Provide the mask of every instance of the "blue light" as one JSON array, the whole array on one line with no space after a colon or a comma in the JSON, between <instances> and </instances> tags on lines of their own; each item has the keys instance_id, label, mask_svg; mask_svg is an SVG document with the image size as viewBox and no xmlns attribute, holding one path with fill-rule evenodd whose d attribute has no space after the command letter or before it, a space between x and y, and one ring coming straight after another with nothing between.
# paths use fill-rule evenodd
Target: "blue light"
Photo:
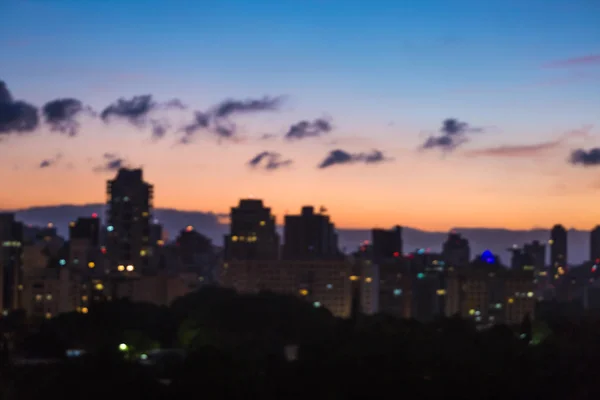
<instances>
[{"instance_id":1,"label":"blue light","mask_svg":"<svg viewBox=\"0 0 600 400\"><path fill-rule=\"evenodd\" d=\"M423 279L425 276L425 274L423 273L418 273L417 276L418 279Z\"/></svg>"},{"instance_id":2,"label":"blue light","mask_svg":"<svg viewBox=\"0 0 600 400\"><path fill-rule=\"evenodd\" d=\"M398 296L402 295L402 289L394 289L393 294L395 295L393 296Z\"/></svg>"},{"instance_id":3,"label":"blue light","mask_svg":"<svg viewBox=\"0 0 600 400\"><path fill-rule=\"evenodd\" d=\"M108 232L112 232L114 229L114 227L112 226L108 226L107 229Z\"/></svg>"},{"instance_id":4,"label":"blue light","mask_svg":"<svg viewBox=\"0 0 600 400\"><path fill-rule=\"evenodd\" d=\"M321 307L321 303L319 301L315 301L313 304L313 305L315 308L319 308Z\"/></svg>"},{"instance_id":5,"label":"blue light","mask_svg":"<svg viewBox=\"0 0 600 400\"><path fill-rule=\"evenodd\" d=\"M491 251L487 250L486 250L481 254L480 259L483 261L489 264L493 264L495 261L495 257Z\"/></svg>"},{"instance_id":6,"label":"blue light","mask_svg":"<svg viewBox=\"0 0 600 400\"><path fill-rule=\"evenodd\" d=\"M333 285L331 284L327 284L326 287L328 289L332 289L333 287Z\"/></svg>"},{"instance_id":7,"label":"blue light","mask_svg":"<svg viewBox=\"0 0 600 400\"><path fill-rule=\"evenodd\" d=\"M420 249L416 252L419 254L424 254L425 253L425 249Z\"/></svg>"},{"instance_id":8,"label":"blue light","mask_svg":"<svg viewBox=\"0 0 600 400\"><path fill-rule=\"evenodd\" d=\"M66 265L66 260L64 259L60 259L59 262L60 265L62 266Z\"/></svg>"}]
</instances>

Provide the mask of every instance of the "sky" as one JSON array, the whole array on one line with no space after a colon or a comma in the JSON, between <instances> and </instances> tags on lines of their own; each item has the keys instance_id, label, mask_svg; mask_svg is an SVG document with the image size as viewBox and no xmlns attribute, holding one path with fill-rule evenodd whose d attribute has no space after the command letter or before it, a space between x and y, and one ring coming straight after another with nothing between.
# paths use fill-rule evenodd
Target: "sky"
<instances>
[{"instance_id":1,"label":"sky","mask_svg":"<svg viewBox=\"0 0 600 400\"><path fill-rule=\"evenodd\" d=\"M0 2L0 115L0 210L46 205L95 203L105 201L106 180L114 177L119 167L143 167L145 179L155 186L155 206L225 213L243 197L262 198L281 221L284 214L298 212L303 205L326 206L336 225L343 228L389 227L398 224L428 230L446 230L456 226L525 229L561 223L569 228L588 229L600 223L600 105L600 0L383 1L331 0L261 1L226 0L193 2L174 0L5 0Z\"/></svg>"}]
</instances>

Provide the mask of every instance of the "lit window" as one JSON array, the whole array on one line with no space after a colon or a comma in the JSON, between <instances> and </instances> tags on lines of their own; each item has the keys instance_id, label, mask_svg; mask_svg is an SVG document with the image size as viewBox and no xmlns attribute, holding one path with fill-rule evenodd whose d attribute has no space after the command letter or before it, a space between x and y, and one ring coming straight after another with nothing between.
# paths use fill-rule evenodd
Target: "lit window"
<instances>
[{"instance_id":1,"label":"lit window","mask_svg":"<svg viewBox=\"0 0 600 400\"><path fill-rule=\"evenodd\" d=\"M469 315L475 315L476 310L474 309L470 309L469 311Z\"/></svg>"},{"instance_id":2,"label":"lit window","mask_svg":"<svg viewBox=\"0 0 600 400\"><path fill-rule=\"evenodd\" d=\"M48 311L45 315L46 320L47 319L51 319L52 318L52 314L49 312Z\"/></svg>"},{"instance_id":3,"label":"lit window","mask_svg":"<svg viewBox=\"0 0 600 400\"><path fill-rule=\"evenodd\" d=\"M99 291L103 290L104 288L104 287L102 283L98 283L95 285L95 289Z\"/></svg>"},{"instance_id":4,"label":"lit window","mask_svg":"<svg viewBox=\"0 0 600 400\"><path fill-rule=\"evenodd\" d=\"M134 271L134 266L132 265L128 265L126 268L127 271L130 272Z\"/></svg>"},{"instance_id":5,"label":"lit window","mask_svg":"<svg viewBox=\"0 0 600 400\"><path fill-rule=\"evenodd\" d=\"M359 277L355 275L352 275L348 278L352 281L356 281L360 278Z\"/></svg>"},{"instance_id":6,"label":"lit window","mask_svg":"<svg viewBox=\"0 0 600 400\"><path fill-rule=\"evenodd\" d=\"M35 294L35 299L36 301L40 301L42 300L42 296L41 294L37 294L36 296Z\"/></svg>"},{"instance_id":7,"label":"lit window","mask_svg":"<svg viewBox=\"0 0 600 400\"><path fill-rule=\"evenodd\" d=\"M393 292L394 296L398 296L402 295L402 289L397 288L396 290L395 288Z\"/></svg>"},{"instance_id":8,"label":"lit window","mask_svg":"<svg viewBox=\"0 0 600 400\"><path fill-rule=\"evenodd\" d=\"M372 282L372 278L370 277L366 277L365 280L366 283L370 283Z\"/></svg>"},{"instance_id":9,"label":"lit window","mask_svg":"<svg viewBox=\"0 0 600 400\"><path fill-rule=\"evenodd\" d=\"M313 305L315 308L319 308L321 307L321 303L319 301L315 301L313 304Z\"/></svg>"},{"instance_id":10,"label":"lit window","mask_svg":"<svg viewBox=\"0 0 600 400\"><path fill-rule=\"evenodd\" d=\"M69 225L71 227L75 227L76 223L75 225L75 222L70 222Z\"/></svg>"},{"instance_id":11,"label":"lit window","mask_svg":"<svg viewBox=\"0 0 600 400\"><path fill-rule=\"evenodd\" d=\"M125 270L125 266L124 265L120 265L117 267L118 271L123 271Z\"/></svg>"},{"instance_id":12,"label":"lit window","mask_svg":"<svg viewBox=\"0 0 600 400\"><path fill-rule=\"evenodd\" d=\"M46 296L46 300L52 300L52 295L51 294L47 294Z\"/></svg>"},{"instance_id":13,"label":"lit window","mask_svg":"<svg viewBox=\"0 0 600 400\"><path fill-rule=\"evenodd\" d=\"M191 232L193 229L194 228L190 225L186 227L186 231L189 232Z\"/></svg>"},{"instance_id":14,"label":"lit window","mask_svg":"<svg viewBox=\"0 0 600 400\"><path fill-rule=\"evenodd\" d=\"M21 284L18 285L18 290L21 290L19 291L23 290L23 285Z\"/></svg>"},{"instance_id":15,"label":"lit window","mask_svg":"<svg viewBox=\"0 0 600 400\"><path fill-rule=\"evenodd\" d=\"M332 289L333 287L333 285L331 284L327 284L326 287L328 289Z\"/></svg>"},{"instance_id":16,"label":"lit window","mask_svg":"<svg viewBox=\"0 0 600 400\"><path fill-rule=\"evenodd\" d=\"M233 242L237 242L238 241L238 237L234 235L234 236L231 237L231 239Z\"/></svg>"},{"instance_id":17,"label":"lit window","mask_svg":"<svg viewBox=\"0 0 600 400\"><path fill-rule=\"evenodd\" d=\"M260 226L265 226L266 222L264 221L260 221Z\"/></svg>"},{"instance_id":18,"label":"lit window","mask_svg":"<svg viewBox=\"0 0 600 400\"><path fill-rule=\"evenodd\" d=\"M92 261L91 260L88 264L88 267L91 269L95 268L95 263Z\"/></svg>"},{"instance_id":19,"label":"lit window","mask_svg":"<svg viewBox=\"0 0 600 400\"><path fill-rule=\"evenodd\" d=\"M60 259L59 262L60 265L62 266L66 265L66 260L64 259Z\"/></svg>"},{"instance_id":20,"label":"lit window","mask_svg":"<svg viewBox=\"0 0 600 400\"><path fill-rule=\"evenodd\" d=\"M146 250L141 250L140 252L140 256L144 257L144 255L145 257L147 253Z\"/></svg>"},{"instance_id":21,"label":"lit window","mask_svg":"<svg viewBox=\"0 0 600 400\"><path fill-rule=\"evenodd\" d=\"M143 212L142 215L144 217L148 217L149 213L147 212Z\"/></svg>"},{"instance_id":22,"label":"lit window","mask_svg":"<svg viewBox=\"0 0 600 400\"><path fill-rule=\"evenodd\" d=\"M110 225L107 227L107 231L110 232L114 231L114 227L111 225Z\"/></svg>"},{"instance_id":23,"label":"lit window","mask_svg":"<svg viewBox=\"0 0 600 400\"><path fill-rule=\"evenodd\" d=\"M86 314L87 314L89 310L88 309L87 307L82 307L81 309L81 313Z\"/></svg>"},{"instance_id":24,"label":"lit window","mask_svg":"<svg viewBox=\"0 0 600 400\"><path fill-rule=\"evenodd\" d=\"M88 296L87 295L83 295L82 297L81 295L81 300L85 302L88 300Z\"/></svg>"},{"instance_id":25,"label":"lit window","mask_svg":"<svg viewBox=\"0 0 600 400\"><path fill-rule=\"evenodd\" d=\"M444 289L439 289L436 291L437 295L442 296L446 294L446 290Z\"/></svg>"},{"instance_id":26,"label":"lit window","mask_svg":"<svg viewBox=\"0 0 600 400\"><path fill-rule=\"evenodd\" d=\"M307 289L300 289L299 292L299 294L303 296L307 296L309 292Z\"/></svg>"},{"instance_id":27,"label":"lit window","mask_svg":"<svg viewBox=\"0 0 600 400\"><path fill-rule=\"evenodd\" d=\"M162 240L157 240L157 244L158 246L162 246L164 245L164 241Z\"/></svg>"},{"instance_id":28,"label":"lit window","mask_svg":"<svg viewBox=\"0 0 600 400\"><path fill-rule=\"evenodd\" d=\"M532 298L534 295L534 293L532 292L528 292L527 295L527 297Z\"/></svg>"},{"instance_id":29,"label":"lit window","mask_svg":"<svg viewBox=\"0 0 600 400\"><path fill-rule=\"evenodd\" d=\"M513 304L514 302L514 298L510 297L512 298L508 298L508 302L509 304Z\"/></svg>"}]
</instances>

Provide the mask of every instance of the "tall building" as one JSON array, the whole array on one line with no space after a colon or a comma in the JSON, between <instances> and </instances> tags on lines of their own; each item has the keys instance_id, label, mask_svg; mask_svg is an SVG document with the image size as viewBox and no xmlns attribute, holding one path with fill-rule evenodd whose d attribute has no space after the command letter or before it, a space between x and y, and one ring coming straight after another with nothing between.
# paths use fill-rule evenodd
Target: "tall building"
<instances>
[{"instance_id":1,"label":"tall building","mask_svg":"<svg viewBox=\"0 0 600 400\"><path fill-rule=\"evenodd\" d=\"M402 227L396 226L390 230L380 229L372 229L372 256L374 261L378 263L402 256L403 250Z\"/></svg>"},{"instance_id":2,"label":"tall building","mask_svg":"<svg viewBox=\"0 0 600 400\"><path fill-rule=\"evenodd\" d=\"M5 313L21 306L20 286L22 279L22 258L23 236L23 225L15 220L14 214L8 213L1 213L0 218L0 308L4 314Z\"/></svg>"},{"instance_id":3,"label":"tall building","mask_svg":"<svg viewBox=\"0 0 600 400\"><path fill-rule=\"evenodd\" d=\"M528 255L532 262L534 267L534 271L541 271L545 269L546 263L546 250L545 245L536 240L532 242L525 244L523 248L524 253Z\"/></svg>"},{"instance_id":4,"label":"tall building","mask_svg":"<svg viewBox=\"0 0 600 400\"><path fill-rule=\"evenodd\" d=\"M595 260L600 260L600 225L597 225L590 233L590 261L591 261L597 264L600 262Z\"/></svg>"},{"instance_id":5,"label":"tall building","mask_svg":"<svg viewBox=\"0 0 600 400\"><path fill-rule=\"evenodd\" d=\"M143 180L143 173L141 169L120 169L115 179L108 181L107 186L108 205L107 218L107 235L106 244L109 263L108 267L111 272L122 272L143 271L148 265L148 251L150 236L150 223L153 195L153 186Z\"/></svg>"},{"instance_id":6,"label":"tall building","mask_svg":"<svg viewBox=\"0 0 600 400\"><path fill-rule=\"evenodd\" d=\"M69 265L73 268L83 271L96 270L100 272L103 268L100 250L100 221L97 215L93 213L92 217L81 217L69 224L69 248L70 252Z\"/></svg>"},{"instance_id":7,"label":"tall building","mask_svg":"<svg viewBox=\"0 0 600 400\"><path fill-rule=\"evenodd\" d=\"M564 275L567 270L567 230L561 225L555 225L551 231L551 238L549 242L550 246L551 275L554 280L558 279L558 277Z\"/></svg>"},{"instance_id":8,"label":"tall building","mask_svg":"<svg viewBox=\"0 0 600 400\"><path fill-rule=\"evenodd\" d=\"M451 231L443 245L443 250L442 254L443 258L448 265L452 267L463 267L468 265L470 261L470 248L468 240L464 238L458 233Z\"/></svg>"},{"instance_id":9,"label":"tall building","mask_svg":"<svg viewBox=\"0 0 600 400\"><path fill-rule=\"evenodd\" d=\"M302 208L300 215L289 215L285 216L285 223L283 253L283 258L287 260L301 260L328 259L337 257L339 253L337 239L334 224L330 221L330 217L322 213L315 213L313 206L306 206Z\"/></svg>"},{"instance_id":10,"label":"tall building","mask_svg":"<svg viewBox=\"0 0 600 400\"><path fill-rule=\"evenodd\" d=\"M278 259L279 253L279 236L276 231L276 223L275 218L271 213L271 209L264 206L262 200L252 199L242 199L237 207L231 208L230 227L230 234L225 236L225 260L273 260Z\"/></svg>"}]
</instances>

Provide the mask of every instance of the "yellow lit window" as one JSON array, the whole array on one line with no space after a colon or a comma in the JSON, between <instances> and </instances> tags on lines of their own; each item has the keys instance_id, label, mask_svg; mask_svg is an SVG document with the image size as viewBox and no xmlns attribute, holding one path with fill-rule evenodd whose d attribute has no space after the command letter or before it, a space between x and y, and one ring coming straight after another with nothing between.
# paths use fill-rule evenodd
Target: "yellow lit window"
<instances>
[{"instance_id":1,"label":"yellow lit window","mask_svg":"<svg viewBox=\"0 0 600 400\"><path fill-rule=\"evenodd\" d=\"M52 300L52 294L47 294L46 297L47 300Z\"/></svg>"},{"instance_id":2,"label":"yellow lit window","mask_svg":"<svg viewBox=\"0 0 600 400\"><path fill-rule=\"evenodd\" d=\"M52 318L52 314L49 312L48 311L45 315L46 320L47 319L51 319Z\"/></svg>"},{"instance_id":3,"label":"yellow lit window","mask_svg":"<svg viewBox=\"0 0 600 400\"><path fill-rule=\"evenodd\" d=\"M144 257L144 255L145 257L147 253L146 250L141 250L140 252L140 256Z\"/></svg>"},{"instance_id":4,"label":"yellow lit window","mask_svg":"<svg viewBox=\"0 0 600 400\"><path fill-rule=\"evenodd\" d=\"M88 264L88 267L91 269L95 268L95 263L92 261L91 260Z\"/></svg>"},{"instance_id":5,"label":"yellow lit window","mask_svg":"<svg viewBox=\"0 0 600 400\"><path fill-rule=\"evenodd\" d=\"M82 307L81 309L81 313L86 314L87 314L89 310L88 309L87 307Z\"/></svg>"},{"instance_id":6,"label":"yellow lit window","mask_svg":"<svg viewBox=\"0 0 600 400\"><path fill-rule=\"evenodd\" d=\"M41 294L37 294L35 297L36 302L37 301L41 301L42 300L42 296Z\"/></svg>"},{"instance_id":7,"label":"yellow lit window","mask_svg":"<svg viewBox=\"0 0 600 400\"><path fill-rule=\"evenodd\" d=\"M508 298L508 302L509 304L513 304L514 302L514 298L510 297L512 298Z\"/></svg>"},{"instance_id":8,"label":"yellow lit window","mask_svg":"<svg viewBox=\"0 0 600 400\"><path fill-rule=\"evenodd\" d=\"M266 222L264 221L260 221L260 226L265 226Z\"/></svg>"},{"instance_id":9,"label":"yellow lit window","mask_svg":"<svg viewBox=\"0 0 600 400\"><path fill-rule=\"evenodd\" d=\"M88 296L87 295L83 295L81 298L82 301L86 302L88 300Z\"/></svg>"},{"instance_id":10,"label":"yellow lit window","mask_svg":"<svg viewBox=\"0 0 600 400\"><path fill-rule=\"evenodd\" d=\"M117 271L123 271L125 270L125 266L123 265L119 265L117 269L119 270Z\"/></svg>"},{"instance_id":11,"label":"yellow lit window","mask_svg":"<svg viewBox=\"0 0 600 400\"><path fill-rule=\"evenodd\" d=\"M307 289L300 289L299 291L300 295L305 296L307 296L309 292Z\"/></svg>"},{"instance_id":12,"label":"yellow lit window","mask_svg":"<svg viewBox=\"0 0 600 400\"><path fill-rule=\"evenodd\" d=\"M356 281L360 278L359 277L355 275L352 275L348 278L352 281Z\"/></svg>"},{"instance_id":13,"label":"yellow lit window","mask_svg":"<svg viewBox=\"0 0 600 400\"><path fill-rule=\"evenodd\" d=\"M231 239L233 242L237 242L238 240L238 236L235 236L235 235L231 237Z\"/></svg>"},{"instance_id":14,"label":"yellow lit window","mask_svg":"<svg viewBox=\"0 0 600 400\"><path fill-rule=\"evenodd\" d=\"M95 285L95 289L100 291L101 290L105 289L104 288L103 284L102 283L98 283Z\"/></svg>"},{"instance_id":15,"label":"yellow lit window","mask_svg":"<svg viewBox=\"0 0 600 400\"><path fill-rule=\"evenodd\" d=\"M372 278L370 277L366 277L365 280L366 283L370 283L372 282Z\"/></svg>"},{"instance_id":16,"label":"yellow lit window","mask_svg":"<svg viewBox=\"0 0 600 400\"><path fill-rule=\"evenodd\" d=\"M446 294L446 290L444 289L439 289L436 291L437 295L442 296Z\"/></svg>"}]
</instances>

